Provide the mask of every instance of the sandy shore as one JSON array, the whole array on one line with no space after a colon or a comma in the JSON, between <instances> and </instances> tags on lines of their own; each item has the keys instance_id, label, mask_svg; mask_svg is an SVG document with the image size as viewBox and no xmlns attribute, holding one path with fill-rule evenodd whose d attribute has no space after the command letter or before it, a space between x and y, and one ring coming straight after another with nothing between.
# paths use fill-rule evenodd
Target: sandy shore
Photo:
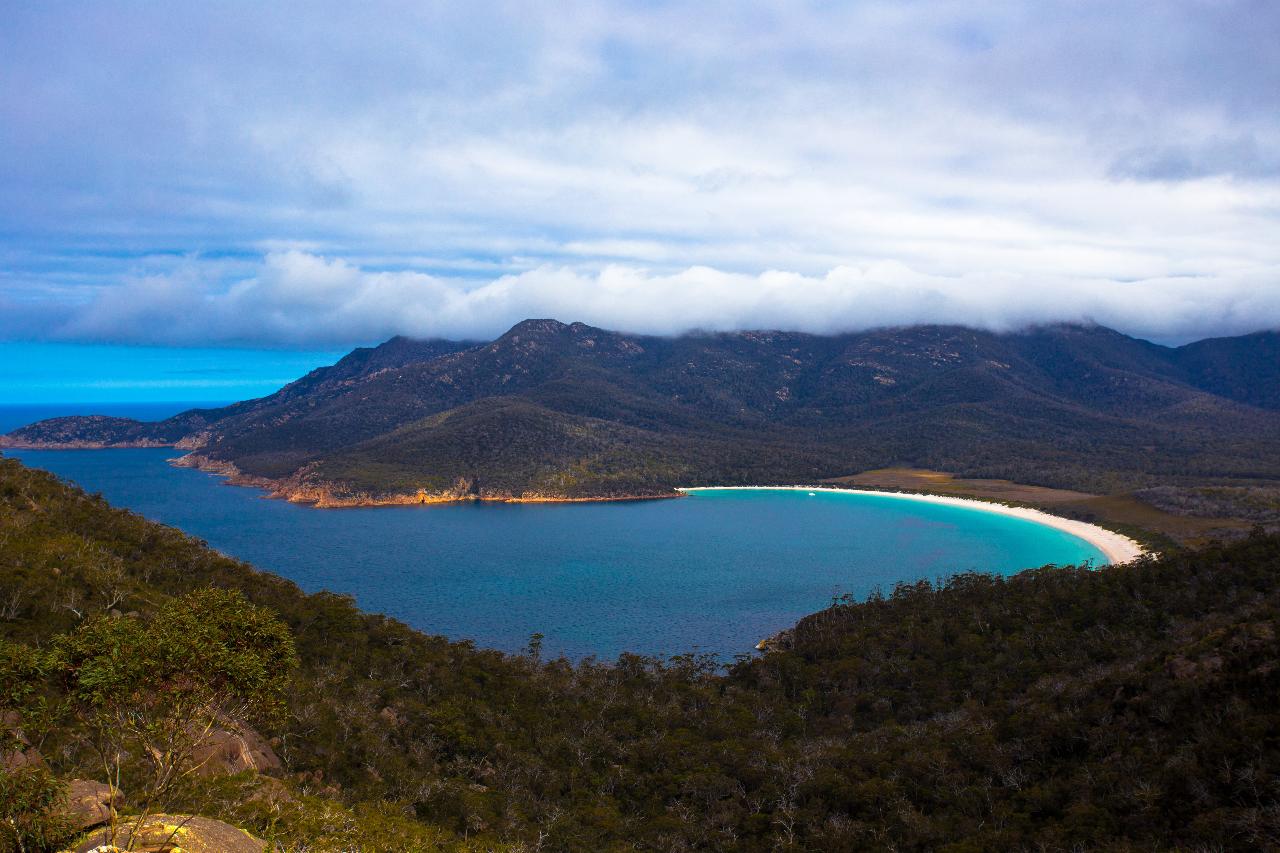
<instances>
[{"instance_id":1,"label":"sandy shore","mask_svg":"<svg viewBox=\"0 0 1280 853\"><path fill-rule=\"evenodd\" d=\"M688 493L726 489L759 490L786 490L810 492L830 492L869 495L968 508L1028 520L1068 533L1093 545L1101 551L1111 565L1128 562L1148 553L1140 544L1126 536L1090 523L1061 517L1036 509L974 499L951 496L858 489L796 486L782 487L747 486L680 488L680 492Z\"/></svg>"}]
</instances>

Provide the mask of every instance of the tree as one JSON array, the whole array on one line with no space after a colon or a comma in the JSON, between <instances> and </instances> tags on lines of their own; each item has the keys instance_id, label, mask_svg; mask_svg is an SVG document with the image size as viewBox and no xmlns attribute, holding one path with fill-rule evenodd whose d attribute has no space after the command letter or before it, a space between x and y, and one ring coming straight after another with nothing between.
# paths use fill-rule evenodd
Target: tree
<instances>
[{"instance_id":1,"label":"tree","mask_svg":"<svg viewBox=\"0 0 1280 853\"><path fill-rule=\"evenodd\" d=\"M292 633L270 610L252 605L237 591L206 589L166 602L149 621L131 617L100 617L92 619L54 645L52 671L62 682L72 713L83 721L110 777L127 765L138 778L130 779L130 792L145 809L164 804L203 763L196 758L217 728L258 721L269 722L282 714L286 676L298 663Z\"/></svg>"}]
</instances>

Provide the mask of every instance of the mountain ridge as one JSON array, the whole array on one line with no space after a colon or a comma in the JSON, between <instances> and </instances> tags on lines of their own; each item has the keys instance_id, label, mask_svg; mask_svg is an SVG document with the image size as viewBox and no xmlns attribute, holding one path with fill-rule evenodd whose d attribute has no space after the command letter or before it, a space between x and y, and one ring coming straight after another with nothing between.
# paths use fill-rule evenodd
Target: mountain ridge
<instances>
[{"instance_id":1,"label":"mountain ridge","mask_svg":"<svg viewBox=\"0 0 1280 853\"><path fill-rule=\"evenodd\" d=\"M608 499L673 495L675 486L815 482L885 465L907 464L1101 490L1135 478L1153 484L1187 479L1280 480L1280 334L1270 331L1167 348L1098 326L1055 325L999 334L957 326L912 326L826 336L766 330L661 337L629 334L549 319L529 319L488 343L394 338L377 347L356 349L332 366L317 369L269 396L217 409L191 410L157 423L90 417L55 418L25 427L0 440L9 447L166 446L188 450L186 461L296 500L328 505L469 499L522 500Z\"/></svg>"}]
</instances>

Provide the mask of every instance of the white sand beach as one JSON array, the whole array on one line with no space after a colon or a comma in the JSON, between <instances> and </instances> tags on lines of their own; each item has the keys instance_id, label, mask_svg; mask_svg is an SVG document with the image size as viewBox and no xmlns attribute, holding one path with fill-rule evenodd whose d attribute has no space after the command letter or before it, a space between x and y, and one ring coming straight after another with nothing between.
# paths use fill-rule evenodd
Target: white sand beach
<instances>
[{"instance_id":1,"label":"white sand beach","mask_svg":"<svg viewBox=\"0 0 1280 853\"><path fill-rule=\"evenodd\" d=\"M954 496L815 486L728 486L679 488L682 493L728 489L751 490L786 490L810 492L828 492L869 495L968 508L1022 519L1045 525L1073 535L1093 545L1102 552L1110 564L1126 563L1148 553L1139 543L1126 536L1090 523L1061 517L1036 509Z\"/></svg>"}]
</instances>

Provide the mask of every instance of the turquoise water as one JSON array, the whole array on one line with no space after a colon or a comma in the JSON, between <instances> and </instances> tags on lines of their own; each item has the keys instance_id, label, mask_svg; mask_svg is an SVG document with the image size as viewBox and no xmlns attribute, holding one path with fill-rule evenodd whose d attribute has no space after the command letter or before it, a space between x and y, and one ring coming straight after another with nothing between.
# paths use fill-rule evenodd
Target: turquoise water
<instances>
[{"instance_id":1,"label":"turquoise water","mask_svg":"<svg viewBox=\"0 0 1280 853\"><path fill-rule=\"evenodd\" d=\"M47 469L155 520L177 526L225 552L292 579L309 591L323 589L352 594L364 609L392 614L418 629L509 651L519 650L533 632L542 632L546 653L612 659L623 651L662 655L699 651L731 656L749 652L757 641L828 605L835 594L864 596L874 588L971 569L1006 573L1049 563L1106 562L1098 550L1073 536L1023 520L972 510L883 497L820 492L717 490L671 500L589 504L473 504L322 510L262 498L257 490L227 486L210 474L166 465L174 450L24 451L12 453L31 466Z\"/></svg>"}]
</instances>

